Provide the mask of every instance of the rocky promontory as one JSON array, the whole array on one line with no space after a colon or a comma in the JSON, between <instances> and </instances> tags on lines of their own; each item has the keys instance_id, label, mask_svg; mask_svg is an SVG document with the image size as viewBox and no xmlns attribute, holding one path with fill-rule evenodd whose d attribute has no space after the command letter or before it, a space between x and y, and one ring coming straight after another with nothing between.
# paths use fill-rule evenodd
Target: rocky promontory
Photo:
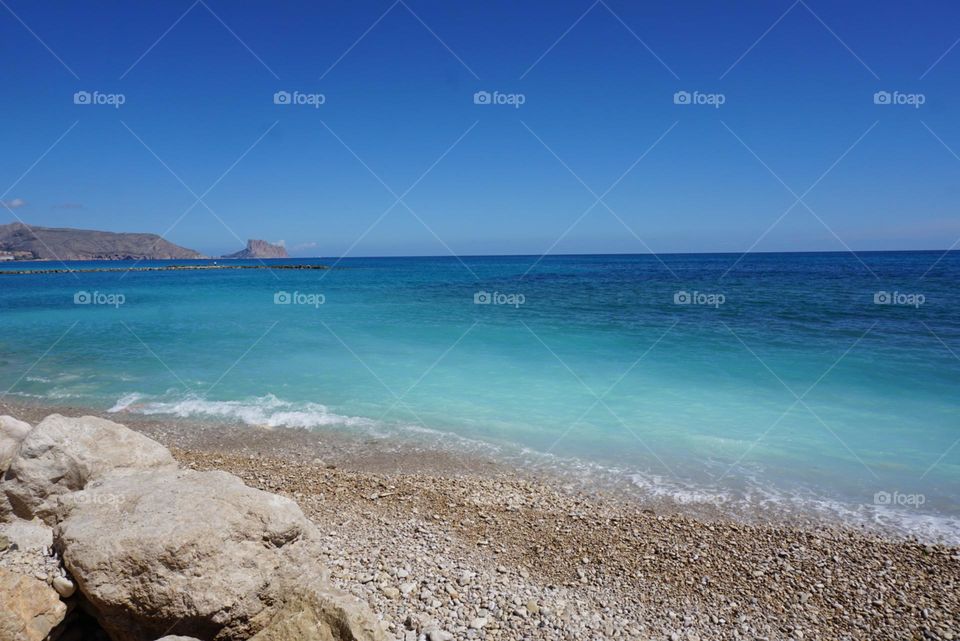
<instances>
[{"instance_id":1,"label":"rocky promontory","mask_svg":"<svg viewBox=\"0 0 960 641\"><path fill-rule=\"evenodd\" d=\"M199 252L176 245L155 234L145 233L123 233L67 228L52 228L28 225L18 222L0 226L0 250L19 259L50 260L145 260L194 259L205 258Z\"/></svg>"},{"instance_id":2,"label":"rocky promontory","mask_svg":"<svg viewBox=\"0 0 960 641\"><path fill-rule=\"evenodd\" d=\"M222 256L222 258L231 259L256 259L287 258L288 256L286 249L282 244L272 244L263 240L250 239L244 249L234 253Z\"/></svg>"}]
</instances>

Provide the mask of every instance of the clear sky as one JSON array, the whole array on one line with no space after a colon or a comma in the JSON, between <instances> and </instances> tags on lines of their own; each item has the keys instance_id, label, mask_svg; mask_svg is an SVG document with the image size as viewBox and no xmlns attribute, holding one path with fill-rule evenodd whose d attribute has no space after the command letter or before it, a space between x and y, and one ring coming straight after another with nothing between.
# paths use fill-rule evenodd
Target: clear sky
<instances>
[{"instance_id":1,"label":"clear sky","mask_svg":"<svg viewBox=\"0 0 960 641\"><path fill-rule=\"evenodd\" d=\"M563 2L382 0L308 3L169 0L164 2L1 0L0 23L4 92L0 163L0 222L162 233L173 242L213 255L236 250L247 237L285 242L293 255L354 255L734 251L948 248L960 237L960 20L957 2L778 0L728 2L590 0ZM323 94L323 104L274 104L276 91L308 95ZM74 93L83 91L108 104L74 104ZM512 104L474 104L478 90ZM675 104L675 93L684 91L701 104ZM905 104L875 104L878 90Z\"/></svg>"}]
</instances>

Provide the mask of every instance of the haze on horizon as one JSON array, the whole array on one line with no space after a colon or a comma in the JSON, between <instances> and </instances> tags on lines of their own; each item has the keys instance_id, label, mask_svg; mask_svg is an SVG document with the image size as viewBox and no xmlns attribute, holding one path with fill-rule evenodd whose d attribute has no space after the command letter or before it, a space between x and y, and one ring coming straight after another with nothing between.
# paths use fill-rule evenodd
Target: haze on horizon
<instances>
[{"instance_id":1,"label":"haze on horizon","mask_svg":"<svg viewBox=\"0 0 960 641\"><path fill-rule=\"evenodd\" d=\"M280 241L293 256L794 251L949 249L960 241L960 165L959 6L945 1L925 4L922 12L901 3L750 2L734 8L687 2L640 6L617 1L459 4L407 1L298 7L210 0L138 6L69 5L11 0L0 13L0 32L8 54L6 115L0 169L0 223L158 233L171 242L214 256L238 250L250 238Z\"/></svg>"}]
</instances>

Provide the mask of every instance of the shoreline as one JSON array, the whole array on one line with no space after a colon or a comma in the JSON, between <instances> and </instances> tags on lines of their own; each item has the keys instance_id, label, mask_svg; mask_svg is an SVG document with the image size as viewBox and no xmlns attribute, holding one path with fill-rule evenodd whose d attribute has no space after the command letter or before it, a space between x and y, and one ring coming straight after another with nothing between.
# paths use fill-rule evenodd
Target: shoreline
<instances>
[{"instance_id":1,"label":"shoreline","mask_svg":"<svg viewBox=\"0 0 960 641\"><path fill-rule=\"evenodd\" d=\"M233 418L200 418L118 411L73 404L56 404L44 399L16 399L0 399L0 414L7 413L33 423L52 413L74 416L92 415L123 424L171 448L188 451L265 456L301 464L317 460L354 473L384 476L412 474L441 478L512 479L536 483L576 495L667 515L678 515L705 523L714 522L789 528L812 532L828 530L898 543L938 544L960 548L960 543L937 529L921 533L896 524L863 517L853 520L851 510L842 511L827 500L790 502L773 500L756 503L723 499L721 489L679 485L658 478L638 480L639 473L613 469L579 460L545 455L441 432L381 436L368 433L350 433L336 429L252 425ZM942 518L919 514L918 518Z\"/></svg>"},{"instance_id":2,"label":"shoreline","mask_svg":"<svg viewBox=\"0 0 960 641\"><path fill-rule=\"evenodd\" d=\"M690 641L713 639L952 639L960 624L960 549L893 540L840 527L803 527L770 523L750 524L724 518L708 520L636 503L603 490L566 487L547 476L523 474L492 461L464 468L448 453L416 460L374 451L365 456L337 438L304 430L198 425L184 421L93 412L138 431L169 447L182 467L232 472L250 486L292 498L326 534L325 561L337 585L370 603L395 639L416 639L433 623L469 639L664 639ZM1 403L0 410L32 423L56 409L69 415L91 411Z\"/></svg>"},{"instance_id":3,"label":"shoreline","mask_svg":"<svg viewBox=\"0 0 960 641\"><path fill-rule=\"evenodd\" d=\"M39 398L18 398L12 402L9 396L0 402L0 413L21 414L38 421L51 412L72 416L92 415L121 423L171 447L192 450L264 455L303 463L318 458L352 472L385 475L409 473L441 477L518 478L609 501L615 501L664 514L686 516L700 521L779 526L817 532L828 529L891 541L960 546L960 526L950 517L921 513L888 512L884 506L851 506L822 497L762 492L758 500L750 493L735 497L731 488L710 487L601 465L581 460L529 451L522 447L469 439L452 433L428 431L382 434L332 429L253 425L234 417L220 418L183 417L169 414L143 414L121 410L55 403Z\"/></svg>"}]
</instances>

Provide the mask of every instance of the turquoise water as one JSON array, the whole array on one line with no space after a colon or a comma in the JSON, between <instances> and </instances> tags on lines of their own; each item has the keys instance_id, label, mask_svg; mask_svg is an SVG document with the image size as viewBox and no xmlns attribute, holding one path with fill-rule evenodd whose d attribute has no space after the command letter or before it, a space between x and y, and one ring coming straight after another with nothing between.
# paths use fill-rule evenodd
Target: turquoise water
<instances>
[{"instance_id":1,"label":"turquoise water","mask_svg":"<svg viewBox=\"0 0 960 641\"><path fill-rule=\"evenodd\" d=\"M12 395L108 409L118 413L172 415L413 439L429 434L448 446L515 455L629 479L645 492L685 501L708 501L755 511L778 505L960 542L960 357L960 253L892 252L854 255L834 253L732 255L596 256L345 259L330 271L243 270L11 275L0 277L0 389ZM55 268L59 263L17 263L0 269ZM127 266L113 263L69 263L72 268ZM889 292L892 304L875 303L878 292ZM77 292L89 292L92 303L75 303Z\"/></svg>"}]
</instances>

